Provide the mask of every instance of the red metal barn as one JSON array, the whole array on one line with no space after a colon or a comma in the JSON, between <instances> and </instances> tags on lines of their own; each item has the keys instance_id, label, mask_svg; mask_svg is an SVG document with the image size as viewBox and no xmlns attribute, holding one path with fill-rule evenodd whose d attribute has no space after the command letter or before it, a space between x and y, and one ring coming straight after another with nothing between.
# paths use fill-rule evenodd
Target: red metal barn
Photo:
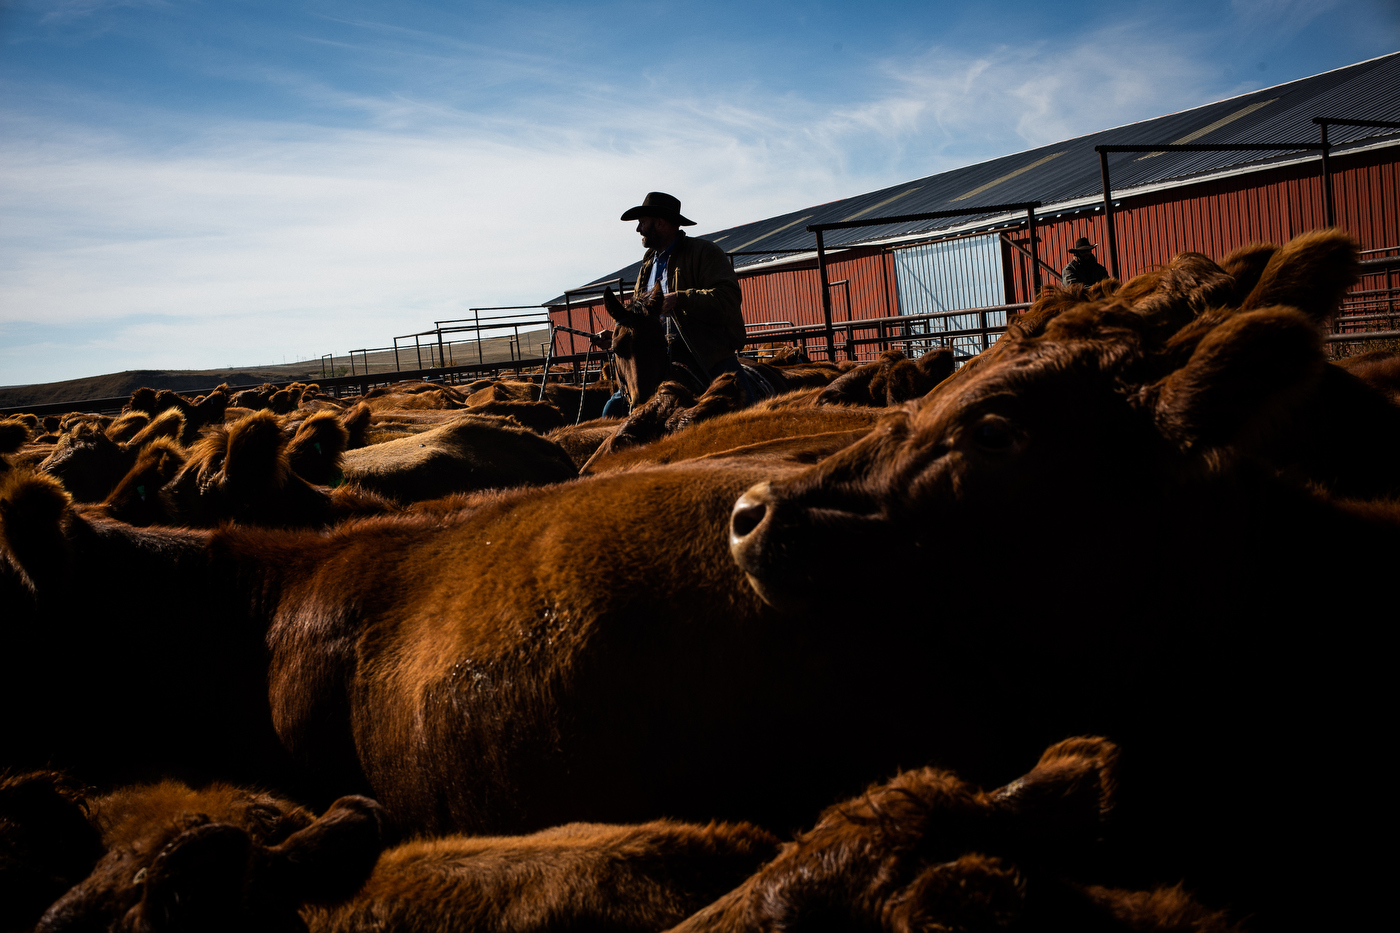
<instances>
[{"instance_id":1,"label":"red metal barn","mask_svg":"<svg viewBox=\"0 0 1400 933\"><path fill-rule=\"evenodd\" d=\"M1400 255L1400 52L1355 65L1159 118L1115 128L702 236L728 248L741 282L751 345L801 341L816 359L826 355L828 318L835 357L869 358L888 345L915 351L931 342L948 343L967 353L976 352L1005 326L1007 312L1033 299L1035 283L1057 282L1071 246L1081 235L1096 243L1098 259L1125 279L1189 250L1217 258L1250 241L1283 242L1300 233L1329 225L1323 172L1330 178L1335 223L1353 233L1373 261ZM554 323L592 332L612 324L597 298L605 281L631 289L639 264L635 263L546 304ZM1372 312L1366 330L1394 330L1400 271L1378 262L1358 288L1354 309ZM586 340L561 332L555 354L584 353ZM1110 250L1104 182L1108 182L1116 249ZM824 228L821 256L812 227ZM822 264L829 301L823 303Z\"/></svg>"}]
</instances>

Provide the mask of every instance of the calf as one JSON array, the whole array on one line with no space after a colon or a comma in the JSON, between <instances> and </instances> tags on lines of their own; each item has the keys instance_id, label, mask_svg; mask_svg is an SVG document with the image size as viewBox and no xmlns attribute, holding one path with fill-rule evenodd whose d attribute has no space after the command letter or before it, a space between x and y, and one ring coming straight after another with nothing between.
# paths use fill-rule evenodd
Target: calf
<instances>
[{"instance_id":1,"label":"calf","mask_svg":"<svg viewBox=\"0 0 1400 933\"><path fill-rule=\"evenodd\" d=\"M218 783L198 790L170 781L153 785L126 788L92 800L92 821L100 832L103 853L87 876L56 900L37 922L36 933L106 929L165 931L306 930L298 912L307 904L334 903L350 896L365 882L383 845L386 825L381 807L364 797L338 799L320 819L283 798Z\"/></svg>"},{"instance_id":2,"label":"calf","mask_svg":"<svg viewBox=\"0 0 1400 933\"><path fill-rule=\"evenodd\" d=\"M570 824L522 837L452 837L416 840L383 853L363 890L340 906L308 909L305 916L312 933L369 933L373 931L426 931L471 929L485 933L545 933L552 930L585 929L608 933L649 933L675 924L731 889L777 853L777 838L748 824L691 825L664 820L637 825Z\"/></svg>"},{"instance_id":3,"label":"calf","mask_svg":"<svg viewBox=\"0 0 1400 933\"><path fill-rule=\"evenodd\" d=\"M561 448L544 438L505 419L464 413L454 420L424 433L348 451L342 467L346 480L368 490L406 502L483 489L545 484L570 479L578 474L573 462Z\"/></svg>"},{"instance_id":4,"label":"calf","mask_svg":"<svg viewBox=\"0 0 1400 933\"><path fill-rule=\"evenodd\" d=\"M1222 913L1208 910L1177 889L1129 892L1081 884L1114 803L1116 748L1101 738L1079 738L1052 745L1030 773L990 793L965 783L952 773L932 767L906 773L827 810L814 828L798 836L779 856L734 891L672 929L672 933L752 933L771 930L848 929L906 933L913 930L1022 931L1081 930L1224 932L1235 929Z\"/></svg>"}]
</instances>

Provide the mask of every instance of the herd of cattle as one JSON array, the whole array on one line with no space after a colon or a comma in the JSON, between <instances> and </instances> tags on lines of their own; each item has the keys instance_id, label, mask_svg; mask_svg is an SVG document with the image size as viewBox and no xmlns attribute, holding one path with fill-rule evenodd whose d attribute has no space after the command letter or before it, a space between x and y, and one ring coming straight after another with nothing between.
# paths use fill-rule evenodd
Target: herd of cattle
<instances>
[{"instance_id":1,"label":"herd of cattle","mask_svg":"<svg viewBox=\"0 0 1400 933\"><path fill-rule=\"evenodd\" d=\"M1400 354L1379 353L1328 363L1321 335L1359 271L1355 242L1336 230L1210 259L1192 253L1128 282L1046 289L995 345L956 370L947 350L841 366L794 357L778 368L791 391L746 408L731 376L701 394L664 380L621 421L598 418L612 386L486 380L464 387L407 382L342 401L303 385L186 397L141 389L121 415L0 420L0 690L0 930L222 930L768 933L772 931L1215 930L1355 927L1387 900L1391 856L1374 855L1394 824L1385 736L1392 732L1384 599L1400 550Z\"/></svg>"}]
</instances>

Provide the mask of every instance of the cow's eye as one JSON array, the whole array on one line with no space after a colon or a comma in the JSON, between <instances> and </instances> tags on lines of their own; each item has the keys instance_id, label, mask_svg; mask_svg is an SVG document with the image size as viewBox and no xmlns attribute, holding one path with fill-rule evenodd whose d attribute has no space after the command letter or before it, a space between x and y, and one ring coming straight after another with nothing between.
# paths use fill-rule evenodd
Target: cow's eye
<instances>
[{"instance_id":1,"label":"cow's eye","mask_svg":"<svg viewBox=\"0 0 1400 933\"><path fill-rule=\"evenodd\" d=\"M1016 437L1007 425L999 419L989 419L978 425L973 432L973 440L977 447L988 452L1004 452L1012 448L1016 441Z\"/></svg>"}]
</instances>

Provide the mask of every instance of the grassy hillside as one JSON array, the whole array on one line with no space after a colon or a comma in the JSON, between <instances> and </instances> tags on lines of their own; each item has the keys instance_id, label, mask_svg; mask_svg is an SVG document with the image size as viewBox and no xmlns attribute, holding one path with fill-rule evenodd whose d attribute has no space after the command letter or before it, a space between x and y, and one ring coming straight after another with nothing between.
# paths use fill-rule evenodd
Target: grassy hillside
<instances>
[{"instance_id":1,"label":"grassy hillside","mask_svg":"<svg viewBox=\"0 0 1400 933\"><path fill-rule=\"evenodd\" d=\"M232 386L256 386L266 382L313 381L332 375L351 375L351 360L341 355L325 365L315 360L279 365L217 370L147 370L127 371L44 384L0 388L0 408L124 396L143 386L184 392L208 389L225 382ZM521 333L518 347L511 336L489 338L481 342L480 352L475 341L447 345L443 351L444 360L449 366L485 362L501 362L520 356L538 356L548 333L541 330ZM393 352L378 351L356 356L353 365L355 373L379 373L418 369L420 365L430 368L437 363L437 347L424 345L420 355L412 346L400 351L397 368Z\"/></svg>"}]
</instances>

